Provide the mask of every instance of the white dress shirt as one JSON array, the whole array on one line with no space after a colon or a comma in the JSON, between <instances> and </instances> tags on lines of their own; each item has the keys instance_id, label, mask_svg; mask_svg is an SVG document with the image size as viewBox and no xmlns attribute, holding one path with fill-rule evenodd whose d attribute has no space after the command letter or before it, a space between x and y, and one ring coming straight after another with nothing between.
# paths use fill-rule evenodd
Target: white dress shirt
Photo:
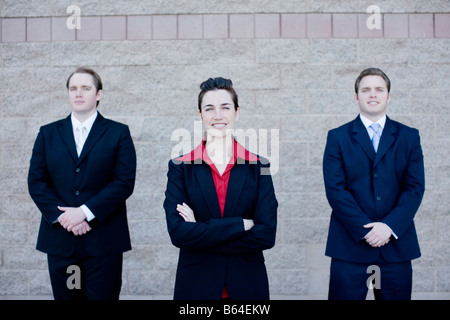
<instances>
[{"instance_id":1,"label":"white dress shirt","mask_svg":"<svg viewBox=\"0 0 450 320\"><path fill-rule=\"evenodd\" d=\"M360 113L360 118L367 130L370 138L372 140L374 132L370 125L375 122L373 122L366 117L361 114ZM383 130L385 126L386 120L386 114L384 114L379 120L374 123L378 123L381 127L380 136L381 137Z\"/></svg>"}]
</instances>

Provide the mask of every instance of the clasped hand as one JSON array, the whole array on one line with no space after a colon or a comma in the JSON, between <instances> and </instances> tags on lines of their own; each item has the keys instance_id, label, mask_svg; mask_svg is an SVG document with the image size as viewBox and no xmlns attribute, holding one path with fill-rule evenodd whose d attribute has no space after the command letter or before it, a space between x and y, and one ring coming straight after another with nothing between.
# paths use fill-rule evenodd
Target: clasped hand
<instances>
[{"instance_id":1,"label":"clasped hand","mask_svg":"<svg viewBox=\"0 0 450 320\"><path fill-rule=\"evenodd\" d=\"M79 206L78 208L72 207L62 207L58 206L58 209L63 212L57 219L60 224L69 232L71 232L75 235L84 235L92 229L89 225L86 220L86 216L83 210Z\"/></svg>"},{"instance_id":2,"label":"clasped hand","mask_svg":"<svg viewBox=\"0 0 450 320\"><path fill-rule=\"evenodd\" d=\"M384 223L380 222L373 222L375 223L370 223L363 226L365 228L372 228L365 236L364 238L368 244L372 246L373 247L379 247L383 246L389 242L392 231L389 226Z\"/></svg>"},{"instance_id":3,"label":"clasped hand","mask_svg":"<svg viewBox=\"0 0 450 320\"><path fill-rule=\"evenodd\" d=\"M183 203L182 205L178 204L177 206L177 210L186 222L196 222L195 216L193 211L187 204ZM254 225L254 223L252 219L243 219L244 226L244 230L247 231L251 229Z\"/></svg>"}]
</instances>

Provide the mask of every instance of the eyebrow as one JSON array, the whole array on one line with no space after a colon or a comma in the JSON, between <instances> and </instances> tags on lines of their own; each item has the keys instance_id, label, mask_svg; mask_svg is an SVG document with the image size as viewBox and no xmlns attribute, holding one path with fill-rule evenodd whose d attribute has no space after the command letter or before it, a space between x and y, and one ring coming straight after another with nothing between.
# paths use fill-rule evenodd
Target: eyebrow
<instances>
[{"instance_id":1,"label":"eyebrow","mask_svg":"<svg viewBox=\"0 0 450 320\"><path fill-rule=\"evenodd\" d=\"M206 105L201 106L203 107L214 107L214 105L212 104L208 104ZM227 105L231 106L231 103L223 103L219 105L223 106Z\"/></svg>"}]
</instances>

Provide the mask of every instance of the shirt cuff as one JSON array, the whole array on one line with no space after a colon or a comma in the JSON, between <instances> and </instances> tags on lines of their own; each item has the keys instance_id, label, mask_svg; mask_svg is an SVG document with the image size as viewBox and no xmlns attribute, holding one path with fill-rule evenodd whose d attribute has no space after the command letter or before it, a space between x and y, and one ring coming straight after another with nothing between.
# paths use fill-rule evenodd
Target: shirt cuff
<instances>
[{"instance_id":1,"label":"shirt cuff","mask_svg":"<svg viewBox=\"0 0 450 320\"><path fill-rule=\"evenodd\" d=\"M392 235L392 237L393 235L395 239L398 239L398 236L393 232L395 231L391 230L393 229L388 226L391 231Z\"/></svg>"},{"instance_id":2,"label":"shirt cuff","mask_svg":"<svg viewBox=\"0 0 450 320\"><path fill-rule=\"evenodd\" d=\"M94 219L95 217L95 216L92 212L86 205L82 205L80 208L82 209L86 216L86 219L88 222Z\"/></svg>"}]
</instances>

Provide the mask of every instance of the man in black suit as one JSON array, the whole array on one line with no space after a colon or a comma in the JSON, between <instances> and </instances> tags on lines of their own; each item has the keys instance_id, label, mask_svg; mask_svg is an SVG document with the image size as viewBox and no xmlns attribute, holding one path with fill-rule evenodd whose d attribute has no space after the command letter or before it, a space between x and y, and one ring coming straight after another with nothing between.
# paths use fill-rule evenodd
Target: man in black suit
<instances>
[{"instance_id":1,"label":"man in black suit","mask_svg":"<svg viewBox=\"0 0 450 320\"><path fill-rule=\"evenodd\" d=\"M128 126L105 118L96 110L103 93L101 80L96 72L88 68L79 68L66 80L72 111L67 118L42 126L37 136L31 157L28 178L29 193L42 214L36 249L48 254L48 264L54 299L118 299L120 294L122 269L123 252L130 250L131 246L126 213L126 199L133 193L136 169L136 153ZM73 283L78 281L82 285L79 290ZM73 278L80 275L80 279Z\"/></svg>"},{"instance_id":2,"label":"man in black suit","mask_svg":"<svg viewBox=\"0 0 450 320\"><path fill-rule=\"evenodd\" d=\"M386 114L387 105L390 100L390 80L384 72L377 68L370 68L361 72L355 83L355 98L361 112L355 120L329 131L323 161L323 172L327 198L332 209L326 251L326 255L332 258L330 272L329 299L364 299L372 278L371 272L374 271L374 294L376 299L411 299L412 273L411 260L420 257L420 250L413 219L421 203L425 188L423 155L418 130L392 120Z\"/></svg>"}]
</instances>

